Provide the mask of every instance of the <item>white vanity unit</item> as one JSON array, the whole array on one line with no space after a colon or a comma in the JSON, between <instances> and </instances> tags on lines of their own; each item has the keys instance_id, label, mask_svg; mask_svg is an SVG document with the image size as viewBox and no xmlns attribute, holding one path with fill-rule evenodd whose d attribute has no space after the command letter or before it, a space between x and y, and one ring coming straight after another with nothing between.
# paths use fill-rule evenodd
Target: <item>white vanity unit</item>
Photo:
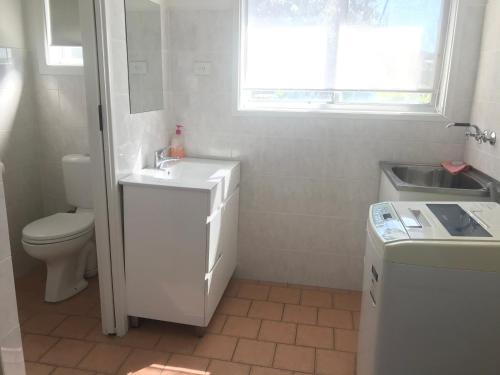
<instances>
[{"instance_id":1,"label":"white vanity unit","mask_svg":"<svg viewBox=\"0 0 500 375\"><path fill-rule=\"evenodd\" d=\"M165 170L147 169L122 179L124 199L124 225L127 308L130 316L148 318L203 327L207 326L236 267L240 169L240 162L185 158Z\"/></svg>"}]
</instances>

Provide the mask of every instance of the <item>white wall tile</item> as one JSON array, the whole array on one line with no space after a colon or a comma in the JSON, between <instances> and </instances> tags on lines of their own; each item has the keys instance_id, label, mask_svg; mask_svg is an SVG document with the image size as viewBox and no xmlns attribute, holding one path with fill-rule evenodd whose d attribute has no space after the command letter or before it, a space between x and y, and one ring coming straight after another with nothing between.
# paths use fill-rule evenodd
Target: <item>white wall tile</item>
<instances>
[{"instance_id":1,"label":"white wall tile","mask_svg":"<svg viewBox=\"0 0 500 375\"><path fill-rule=\"evenodd\" d=\"M175 3L168 13L170 39L168 60L173 78L171 82L173 119L186 125L186 142L188 154L211 157L227 157L230 149L230 157L242 161L242 170L239 235L239 257L238 274L243 277L356 289L361 287L362 257L364 252L365 222L369 205L377 200L379 179L378 161L385 160L437 163L445 159L463 159L464 132L456 129L444 130L444 123L418 121L342 119L286 114L277 116L235 115L232 106L233 61L231 57L235 55L233 40L233 14L229 9L205 10L194 6L184 7ZM191 64L198 59L212 62L213 76L201 77L194 75Z\"/></svg>"},{"instance_id":2,"label":"white wall tile","mask_svg":"<svg viewBox=\"0 0 500 375\"><path fill-rule=\"evenodd\" d=\"M500 48L498 44L498 36L500 32L499 24L500 16L500 0L490 0L487 5L483 33L483 41L481 47L481 56L473 106L471 121L482 129L494 130L500 135ZM490 144L482 144L480 145L470 139L466 145L466 160L477 168L499 180L500 180L500 145L491 146Z\"/></svg>"}]
</instances>

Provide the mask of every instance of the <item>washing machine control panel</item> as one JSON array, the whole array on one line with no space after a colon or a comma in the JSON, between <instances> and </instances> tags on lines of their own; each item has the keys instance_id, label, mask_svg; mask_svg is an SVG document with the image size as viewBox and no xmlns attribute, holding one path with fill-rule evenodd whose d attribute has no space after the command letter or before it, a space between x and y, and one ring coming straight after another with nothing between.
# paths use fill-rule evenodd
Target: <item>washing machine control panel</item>
<instances>
[{"instance_id":1,"label":"washing machine control panel","mask_svg":"<svg viewBox=\"0 0 500 375\"><path fill-rule=\"evenodd\" d=\"M370 216L372 224L379 236L385 241L393 241L405 239L408 239L409 237L404 227L394 209L390 203L385 202L371 205Z\"/></svg>"}]
</instances>

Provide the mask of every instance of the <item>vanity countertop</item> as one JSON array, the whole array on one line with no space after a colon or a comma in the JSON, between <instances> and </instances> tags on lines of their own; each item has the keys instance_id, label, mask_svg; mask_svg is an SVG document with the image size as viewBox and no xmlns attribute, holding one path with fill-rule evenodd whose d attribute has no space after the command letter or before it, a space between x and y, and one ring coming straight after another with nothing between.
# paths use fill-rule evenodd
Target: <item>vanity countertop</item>
<instances>
[{"instance_id":1,"label":"vanity countertop","mask_svg":"<svg viewBox=\"0 0 500 375\"><path fill-rule=\"evenodd\" d=\"M213 159L185 158L173 163L169 168L163 170L147 168L132 174L118 181L122 185L138 185L162 188L176 188L206 190L212 190L219 184L223 183L226 194L235 185L239 185L239 174L240 162L236 161L217 160Z\"/></svg>"}]
</instances>

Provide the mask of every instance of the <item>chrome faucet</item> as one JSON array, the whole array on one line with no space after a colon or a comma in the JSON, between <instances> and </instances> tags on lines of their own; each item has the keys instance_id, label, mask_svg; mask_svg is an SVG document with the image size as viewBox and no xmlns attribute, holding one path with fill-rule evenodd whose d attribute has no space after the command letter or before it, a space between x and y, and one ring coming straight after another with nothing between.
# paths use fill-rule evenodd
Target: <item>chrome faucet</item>
<instances>
[{"instance_id":1,"label":"chrome faucet","mask_svg":"<svg viewBox=\"0 0 500 375\"><path fill-rule=\"evenodd\" d=\"M154 168L157 169L166 169L173 163L177 162L181 159L177 157L171 157L168 155L168 151L169 151L171 147L167 147L159 150L154 153Z\"/></svg>"},{"instance_id":2,"label":"chrome faucet","mask_svg":"<svg viewBox=\"0 0 500 375\"><path fill-rule=\"evenodd\" d=\"M464 134L468 137L472 137L480 144L485 143L489 143L492 145L496 145L496 132L488 130L483 131L476 125L468 123L450 123L446 125L446 128L454 127L454 126L471 128L474 129L474 132L468 131Z\"/></svg>"}]
</instances>

